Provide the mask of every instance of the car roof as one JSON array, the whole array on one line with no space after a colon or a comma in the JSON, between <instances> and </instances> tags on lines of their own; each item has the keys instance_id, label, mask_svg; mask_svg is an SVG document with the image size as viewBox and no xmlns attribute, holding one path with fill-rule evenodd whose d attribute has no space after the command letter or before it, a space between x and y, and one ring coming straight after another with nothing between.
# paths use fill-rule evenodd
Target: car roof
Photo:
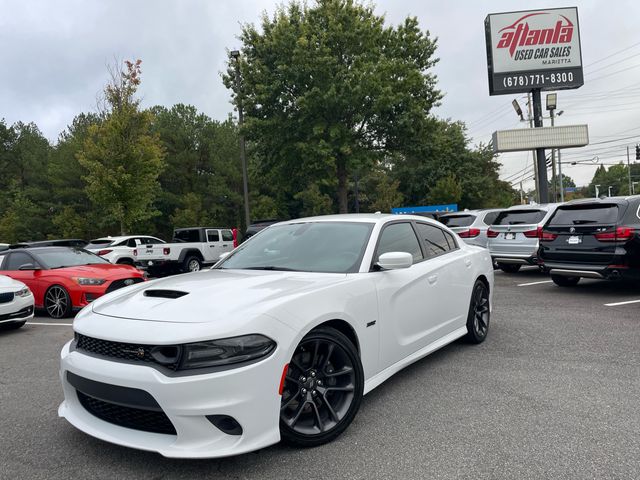
<instances>
[{"instance_id":1,"label":"car roof","mask_svg":"<svg viewBox=\"0 0 640 480\"><path fill-rule=\"evenodd\" d=\"M281 225L310 222L347 222L370 223L384 223L389 221L405 219L420 221L427 221L436 225L440 224L431 218L412 214L397 214L381 213L363 213L337 214L299 218L281 222L276 225Z\"/></svg>"},{"instance_id":2,"label":"car roof","mask_svg":"<svg viewBox=\"0 0 640 480\"><path fill-rule=\"evenodd\" d=\"M232 230L232 227L208 226L206 227L200 226L198 227L189 227L177 228L173 230L176 231L184 231L188 230L205 229L217 229Z\"/></svg>"},{"instance_id":3,"label":"car roof","mask_svg":"<svg viewBox=\"0 0 640 480\"><path fill-rule=\"evenodd\" d=\"M598 198L594 197L592 198L578 199L567 202L563 205L569 205L591 204L595 203L608 204L621 204L626 203L629 201L640 200L640 195L634 195L632 196L618 196Z\"/></svg>"},{"instance_id":4,"label":"car roof","mask_svg":"<svg viewBox=\"0 0 640 480\"><path fill-rule=\"evenodd\" d=\"M560 206L563 203L545 203L541 204L537 204L515 205L505 209L500 209L505 211L514 210L546 210Z\"/></svg>"},{"instance_id":5,"label":"car roof","mask_svg":"<svg viewBox=\"0 0 640 480\"><path fill-rule=\"evenodd\" d=\"M108 240L113 241L119 241L127 239L142 237L148 237L157 238L152 235L148 235L144 234L146 235L136 235L114 236L109 236L96 238L91 240L90 243L96 241Z\"/></svg>"}]
</instances>

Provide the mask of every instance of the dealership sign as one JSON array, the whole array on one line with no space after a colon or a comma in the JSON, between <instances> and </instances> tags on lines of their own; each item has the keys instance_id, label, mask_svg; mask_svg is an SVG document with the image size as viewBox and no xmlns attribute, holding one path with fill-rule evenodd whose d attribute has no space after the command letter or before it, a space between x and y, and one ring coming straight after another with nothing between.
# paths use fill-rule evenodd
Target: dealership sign
<instances>
[{"instance_id":1,"label":"dealership sign","mask_svg":"<svg viewBox=\"0 0 640 480\"><path fill-rule=\"evenodd\" d=\"M541 148L569 148L585 146L589 144L588 125L574 125L536 128L525 128L509 130L503 130L494 132L492 136L492 142L494 153L524 151Z\"/></svg>"},{"instance_id":2,"label":"dealership sign","mask_svg":"<svg viewBox=\"0 0 640 480\"><path fill-rule=\"evenodd\" d=\"M490 94L495 95L530 91L534 89L551 90L577 88L584 84L583 77L577 7L493 14L488 15L485 20L485 30Z\"/></svg>"}]
</instances>

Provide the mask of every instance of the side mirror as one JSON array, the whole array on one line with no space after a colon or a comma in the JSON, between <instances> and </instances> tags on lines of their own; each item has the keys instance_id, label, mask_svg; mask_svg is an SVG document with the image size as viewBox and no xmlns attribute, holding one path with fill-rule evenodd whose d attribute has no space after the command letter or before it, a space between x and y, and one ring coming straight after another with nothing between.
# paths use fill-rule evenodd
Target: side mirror
<instances>
[{"instance_id":1,"label":"side mirror","mask_svg":"<svg viewBox=\"0 0 640 480\"><path fill-rule=\"evenodd\" d=\"M27 263L19 266L19 270L40 270L32 263Z\"/></svg>"},{"instance_id":2,"label":"side mirror","mask_svg":"<svg viewBox=\"0 0 640 480\"><path fill-rule=\"evenodd\" d=\"M411 267L413 264L413 258L412 254L405 252L388 252L381 255L378 260L377 265L381 268L385 270L405 269Z\"/></svg>"}]
</instances>

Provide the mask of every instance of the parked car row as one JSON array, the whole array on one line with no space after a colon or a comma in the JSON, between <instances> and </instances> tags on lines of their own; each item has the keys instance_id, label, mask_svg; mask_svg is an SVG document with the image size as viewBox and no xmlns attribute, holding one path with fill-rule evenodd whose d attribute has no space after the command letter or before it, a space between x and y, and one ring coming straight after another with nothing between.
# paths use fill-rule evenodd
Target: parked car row
<instances>
[{"instance_id":1,"label":"parked car row","mask_svg":"<svg viewBox=\"0 0 640 480\"><path fill-rule=\"evenodd\" d=\"M575 200L561 204L520 205L501 210L465 211L441 216L439 220L449 227L468 243L488 248L497 267L508 273L515 273L524 265L533 265L550 274L553 281L560 286L576 285L581 278L612 279L640 279L640 195L624 197L610 197Z\"/></svg>"}]
</instances>

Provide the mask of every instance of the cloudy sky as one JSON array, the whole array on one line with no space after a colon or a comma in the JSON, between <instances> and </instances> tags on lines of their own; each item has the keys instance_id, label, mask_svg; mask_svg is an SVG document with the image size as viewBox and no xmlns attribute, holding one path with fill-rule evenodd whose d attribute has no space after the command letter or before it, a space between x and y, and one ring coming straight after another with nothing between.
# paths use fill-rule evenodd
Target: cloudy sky
<instances>
[{"instance_id":1,"label":"cloudy sky","mask_svg":"<svg viewBox=\"0 0 640 480\"><path fill-rule=\"evenodd\" d=\"M95 109L96 99L106 80L106 65L115 59L143 59L143 81L141 91L144 105L192 104L215 119L225 119L231 111L229 96L220 79L228 49L237 48L240 24L257 22L262 11L272 12L279 2L267 0L83 0L0 0L0 117L9 123L34 121L49 139L54 142L76 114ZM483 21L488 13L551 7L578 6L586 84L579 89L559 92L559 109L564 112L556 121L557 125L588 123L591 143L588 147L563 151L563 161L584 163L563 165L563 170L581 185L588 183L598 162L607 165L626 160L626 148L640 141L640 3L636 0L594 1L504 1L378 0L376 10L392 24L398 24L408 15L417 16L422 27L438 39L439 63L435 69L439 79L439 87L446 95L441 105L435 112L438 116L466 122L474 143L489 141L494 130L524 127L510 105L515 97L524 108L524 94L488 96ZM532 186L531 155L527 153L501 155L502 177L517 184L523 179L525 189Z\"/></svg>"}]
</instances>

